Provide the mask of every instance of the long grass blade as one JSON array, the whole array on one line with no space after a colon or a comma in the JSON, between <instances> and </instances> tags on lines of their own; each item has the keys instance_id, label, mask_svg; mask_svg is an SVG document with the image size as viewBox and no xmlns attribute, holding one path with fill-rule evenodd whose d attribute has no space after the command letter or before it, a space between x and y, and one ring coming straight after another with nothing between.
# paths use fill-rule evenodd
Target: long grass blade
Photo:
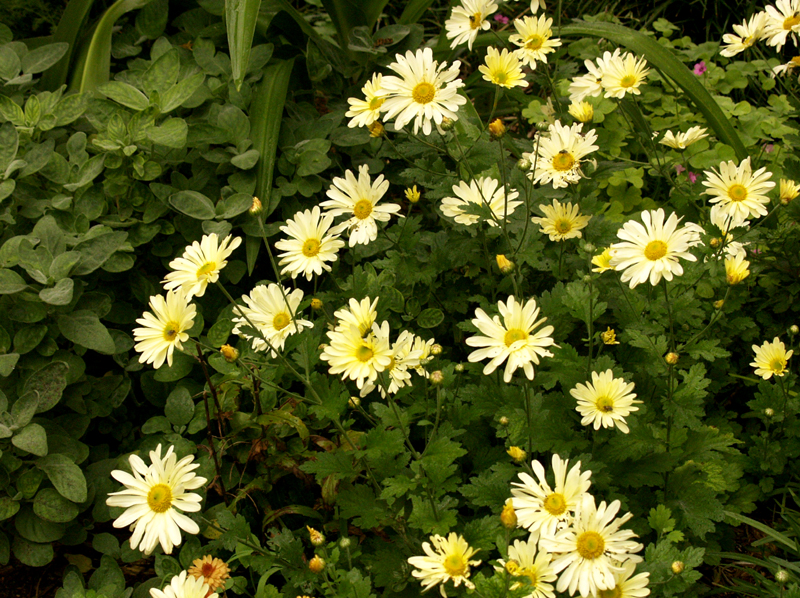
<instances>
[{"instance_id":1,"label":"long grass blade","mask_svg":"<svg viewBox=\"0 0 800 598\"><path fill-rule=\"evenodd\" d=\"M430 7L433 3L433 0L412 0L407 3L399 19L399 23L408 25L416 23Z\"/></svg>"},{"instance_id":2,"label":"long grass blade","mask_svg":"<svg viewBox=\"0 0 800 598\"><path fill-rule=\"evenodd\" d=\"M65 42L69 44L69 48L64 56L52 67L45 72L41 78L40 85L44 90L54 91L67 82L72 62L76 55L76 50L80 37L85 30L85 24L95 0L70 0L64 11L52 38L52 42Z\"/></svg>"},{"instance_id":3,"label":"long grass blade","mask_svg":"<svg viewBox=\"0 0 800 598\"><path fill-rule=\"evenodd\" d=\"M728 511L724 511L725 516L751 526L757 529L773 539L774 540L783 544L790 548L792 550L797 550L797 545L795 541L787 536L773 529L766 525L755 520L740 514Z\"/></svg>"},{"instance_id":4,"label":"long grass blade","mask_svg":"<svg viewBox=\"0 0 800 598\"><path fill-rule=\"evenodd\" d=\"M236 89L240 90L247 68L251 50L253 38L260 10L261 0L225 0L225 9L227 33L233 78Z\"/></svg>"},{"instance_id":5,"label":"long grass blade","mask_svg":"<svg viewBox=\"0 0 800 598\"><path fill-rule=\"evenodd\" d=\"M743 160L749 155L735 130L714 99L687 67L668 50L652 39L630 28L610 23L592 23L578 22L561 27L561 36L590 36L604 38L629 49L637 54L645 56L649 63L667 76L679 86L703 115L719 140L731 146L734 150L739 160Z\"/></svg>"}]
</instances>

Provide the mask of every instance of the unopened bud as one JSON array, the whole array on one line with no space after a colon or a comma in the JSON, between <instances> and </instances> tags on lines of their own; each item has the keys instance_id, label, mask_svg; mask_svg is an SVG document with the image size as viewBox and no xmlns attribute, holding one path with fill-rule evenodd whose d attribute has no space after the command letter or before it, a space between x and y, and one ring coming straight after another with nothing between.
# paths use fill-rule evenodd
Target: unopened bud
<instances>
[{"instance_id":1,"label":"unopened bud","mask_svg":"<svg viewBox=\"0 0 800 598\"><path fill-rule=\"evenodd\" d=\"M718 310L722 308L724 305L724 301L725 300L721 299L716 301L713 303L714 308Z\"/></svg>"},{"instance_id":2,"label":"unopened bud","mask_svg":"<svg viewBox=\"0 0 800 598\"><path fill-rule=\"evenodd\" d=\"M764 414L768 417L773 417L775 412L774 411L773 409L768 407L764 409Z\"/></svg>"},{"instance_id":3,"label":"unopened bud","mask_svg":"<svg viewBox=\"0 0 800 598\"><path fill-rule=\"evenodd\" d=\"M512 499L508 499L505 503L501 513L500 518L502 523L506 529L512 529L516 528L517 524L517 517L512 503Z\"/></svg>"},{"instance_id":4,"label":"unopened bud","mask_svg":"<svg viewBox=\"0 0 800 598\"><path fill-rule=\"evenodd\" d=\"M505 416L501 416L503 417L500 417L499 422L502 426L507 426L509 423L509 418Z\"/></svg>"},{"instance_id":5,"label":"unopened bud","mask_svg":"<svg viewBox=\"0 0 800 598\"><path fill-rule=\"evenodd\" d=\"M583 250L587 253L592 254L595 252L596 248L592 243L586 242L583 246Z\"/></svg>"},{"instance_id":6,"label":"unopened bud","mask_svg":"<svg viewBox=\"0 0 800 598\"><path fill-rule=\"evenodd\" d=\"M717 248L722 243L721 239L717 238L713 238L710 240L710 244L712 248Z\"/></svg>"},{"instance_id":7,"label":"unopened bud","mask_svg":"<svg viewBox=\"0 0 800 598\"><path fill-rule=\"evenodd\" d=\"M455 371L460 373L464 371L465 368L463 364L461 363L459 363L454 366Z\"/></svg>"},{"instance_id":8,"label":"unopened bud","mask_svg":"<svg viewBox=\"0 0 800 598\"><path fill-rule=\"evenodd\" d=\"M306 527L309 533L311 543L315 546L319 546L325 543L325 536L320 532L309 526Z\"/></svg>"},{"instance_id":9,"label":"unopened bud","mask_svg":"<svg viewBox=\"0 0 800 598\"><path fill-rule=\"evenodd\" d=\"M318 310L322 309L323 305L323 301L317 298L312 298L310 305L312 309L317 310Z\"/></svg>"},{"instance_id":10,"label":"unopened bud","mask_svg":"<svg viewBox=\"0 0 800 598\"><path fill-rule=\"evenodd\" d=\"M795 324L796 325L791 325L789 329L789 333L793 335L800 333L800 328L799 326Z\"/></svg>"},{"instance_id":11,"label":"unopened bud","mask_svg":"<svg viewBox=\"0 0 800 598\"><path fill-rule=\"evenodd\" d=\"M670 365L674 365L678 362L679 358L678 354L673 352L669 352L665 357L665 361Z\"/></svg>"},{"instance_id":12,"label":"unopened bud","mask_svg":"<svg viewBox=\"0 0 800 598\"><path fill-rule=\"evenodd\" d=\"M502 138L505 134L507 130L501 119L497 118L490 123L488 127L489 132L490 136L493 140L498 140Z\"/></svg>"},{"instance_id":13,"label":"unopened bud","mask_svg":"<svg viewBox=\"0 0 800 598\"><path fill-rule=\"evenodd\" d=\"M684 563L681 561L674 561L671 565L671 569L673 573L677 575L683 572L685 567Z\"/></svg>"},{"instance_id":14,"label":"unopened bud","mask_svg":"<svg viewBox=\"0 0 800 598\"><path fill-rule=\"evenodd\" d=\"M513 271L516 265L511 261L503 254L496 254L496 261L499 269L503 274L507 274Z\"/></svg>"},{"instance_id":15,"label":"unopened bud","mask_svg":"<svg viewBox=\"0 0 800 598\"><path fill-rule=\"evenodd\" d=\"M347 537L344 537L340 539L339 544L340 548L345 549L349 548L351 544L351 540Z\"/></svg>"},{"instance_id":16,"label":"unopened bud","mask_svg":"<svg viewBox=\"0 0 800 598\"><path fill-rule=\"evenodd\" d=\"M775 577L775 578L778 582L783 583L787 582L789 579L789 575L787 571L782 569L776 572Z\"/></svg>"},{"instance_id":17,"label":"unopened bud","mask_svg":"<svg viewBox=\"0 0 800 598\"><path fill-rule=\"evenodd\" d=\"M250 208L249 207L249 212L251 215L255 215L259 214L262 210L262 204L260 200L254 196L252 200L252 204Z\"/></svg>"},{"instance_id":18,"label":"unopened bud","mask_svg":"<svg viewBox=\"0 0 800 598\"><path fill-rule=\"evenodd\" d=\"M361 403L360 398L355 396L351 396L348 402L349 406L354 409L358 407Z\"/></svg>"},{"instance_id":19,"label":"unopened bud","mask_svg":"<svg viewBox=\"0 0 800 598\"><path fill-rule=\"evenodd\" d=\"M442 346L440 344L436 343L431 346L430 353L433 355L437 356L441 354L443 350Z\"/></svg>"},{"instance_id":20,"label":"unopened bud","mask_svg":"<svg viewBox=\"0 0 800 598\"><path fill-rule=\"evenodd\" d=\"M447 117L443 117L440 127L443 131L449 131L453 129L455 125L455 121Z\"/></svg>"},{"instance_id":21,"label":"unopened bud","mask_svg":"<svg viewBox=\"0 0 800 598\"><path fill-rule=\"evenodd\" d=\"M369 132L371 137L376 138L381 137L385 135L385 127L380 121L376 121L371 124L368 127Z\"/></svg>"},{"instance_id":22,"label":"unopened bud","mask_svg":"<svg viewBox=\"0 0 800 598\"><path fill-rule=\"evenodd\" d=\"M507 572L513 576L519 576L521 568L518 562L512 559L506 563L505 568Z\"/></svg>"},{"instance_id":23,"label":"unopened bud","mask_svg":"<svg viewBox=\"0 0 800 598\"><path fill-rule=\"evenodd\" d=\"M238 359L239 355L239 351L235 348L226 344L221 346L220 351L224 358L227 362L232 363Z\"/></svg>"},{"instance_id":24,"label":"unopened bud","mask_svg":"<svg viewBox=\"0 0 800 598\"><path fill-rule=\"evenodd\" d=\"M601 338L604 344L609 345L616 345L621 344L616 339L615 330L608 327L606 331L600 334Z\"/></svg>"},{"instance_id":25,"label":"unopened bud","mask_svg":"<svg viewBox=\"0 0 800 598\"><path fill-rule=\"evenodd\" d=\"M540 131L548 131L550 126L548 122L546 121L542 121L536 124L536 129Z\"/></svg>"},{"instance_id":26,"label":"unopened bud","mask_svg":"<svg viewBox=\"0 0 800 598\"><path fill-rule=\"evenodd\" d=\"M507 449L507 454L516 462L521 462L525 459L526 455L526 451L519 447L515 446L511 446L511 447Z\"/></svg>"},{"instance_id":27,"label":"unopened bud","mask_svg":"<svg viewBox=\"0 0 800 598\"><path fill-rule=\"evenodd\" d=\"M442 371L436 370L430 374L430 382L434 385L438 385L442 384L444 380L444 376Z\"/></svg>"},{"instance_id":28,"label":"unopened bud","mask_svg":"<svg viewBox=\"0 0 800 598\"><path fill-rule=\"evenodd\" d=\"M317 574L321 572L325 566L325 561L317 555L315 554L313 558L309 562L309 568L311 572Z\"/></svg>"},{"instance_id":29,"label":"unopened bud","mask_svg":"<svg viewBox=\"0 0 800 598\"><path fill-rule=\"evenodd\" d=\"M525 158L521 158L517 163L517 168L522 171L526 171L530 170L532 165L530 161L531 160L529 160Z\"/></svg>"},{"instance_id":30,"label":"unopened bud","mask_svg":"<svg viewBox=\"0 0 800 598\"><path fill-rule=\"evenodd\" d=\"M587 102L584 101L580 102L573 102L568 109L569 113L577 120L583 123L590 122L593 118L593 106Z\"/></svg>"},{"instance_id":31,"label":"unopened bud","mask_svg":"<svg viewBox=\"0 0 800 598\"><path fill-rule=\"evenodd\" d=\"M421 199L421 194L418 190L416 184L414 186L405 190L405 196L410 203L415 204Z\"/></svg>"}]
</instances>

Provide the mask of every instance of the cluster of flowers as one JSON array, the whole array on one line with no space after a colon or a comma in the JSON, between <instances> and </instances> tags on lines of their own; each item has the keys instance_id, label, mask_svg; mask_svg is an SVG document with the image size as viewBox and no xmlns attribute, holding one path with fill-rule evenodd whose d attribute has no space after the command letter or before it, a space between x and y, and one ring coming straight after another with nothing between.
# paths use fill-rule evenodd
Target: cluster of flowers
<instances>
[{"instance_id":1,"label":"cluster of flowers","mask_svg":"<svg viewBox=\"0 0 800 598\"><path fill-rule=\"evenodd\" d=\"M796 0L777 0L776 4L766 6L765 10L755 13L748 19L743 20L742 24L733 25L734 33L728 33L724 35L722 40L725 45L720 51L721 56L732 57L751 47L760 40L766 40L768 45L773 47L779 52L789 39L797 47L797 35L800 30L800 2ZM782 74L790 71L800 66L800 58L794 58L785 64L773 68L773 74Z\"/></svg>"},{"instance_id":2,"label":"cluster of flowers","mask_svg":"<svg viewBox=\"0 0 800 598\"><path fill-rule=\"evenodd\" d=\"M498 559L494 569L512 577L511 590L525 586L530 593L526 598L555 598L554 590L573 595L577 592L584 598L597 598L610 595L640 598L649 595L648 581L649 573L634 575L636 566L643 559L636 554L644 547L633 540L635 533L620 527L632 517L631 513L616 517L621 505L619 501L597 503L589 492L591 471L581 472L580 461L568 470L569 461L553 454L552 461L555 484L550 487L543 464L534 460L531 465L537 479L525 473L519 473L520 482L513 482L512 495L500 517L507 528L525 528L530 534L527 540L516 540L508 548L508 559ZM441 595L445 596L444 584L448 581L474 588L470 579L470 568L479 565L481 561L471 559L477 552L460 536L452 531L447 538L436 535L422 545L425 555L412 557L407 560L415 568L411 574L420 580L425 590L440 584Z\"/></svg>"}]
</instances>

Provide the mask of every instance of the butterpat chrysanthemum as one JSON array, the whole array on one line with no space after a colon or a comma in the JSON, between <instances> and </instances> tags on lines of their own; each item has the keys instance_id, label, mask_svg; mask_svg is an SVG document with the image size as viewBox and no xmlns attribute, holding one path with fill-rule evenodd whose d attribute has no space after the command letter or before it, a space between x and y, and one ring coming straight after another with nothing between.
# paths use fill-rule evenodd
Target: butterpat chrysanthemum
<instances>
[{"instance_id":1,"label":"butterpat chrysanthemum","mask_svg":"<svg viewBox=\"0 0 800 598\"><path fill-rule=\"evenodd\" d=\"M553 357L552 353L545 348L556 344L551 336L554 329L552 325L536 330L547 318L537 319L539 310L534 299L530 299L523 305L510 296L505 304L501 300L498 305L503 321L496 315L491 318L480 308L475 309L476 318L471 321L484 336L474 336L466 339L466 345L473 347L481 347L468 356L469 362L473 363L489 358L489 362L484 368L483 373L488 376L505 361L504 382L509 383L514 372L521 367L529 381L534 379L534 364L538 365L541 357Z\"/></svg>"},{"instance_id":2,"label":"butterpat chrysanthemum","mask_svg":"<svg viewBox=\"0 0 800 598\"><path fill-rule=\"evenodd\" d=\"M391 365L392 355L389 338L390 331L388 322L384 322L379 327L377 323L373 324L370 332L363 336L355 326L351 326L347 331L329 331L327 334L330 340L319 358L329 363L329 374L342 374L342 378L356 381L357 387L362 389L366 381L374 383L379 373L384 371Z\"/></svg>"},{"instance_id":3,"label":"butterpat chrysanthemum","mask_svg":"<svg viewBox=\"0 0 800 598\"><path fill-rule=\"evenodd\" d=\"M667 131L659 142L660 143L679 150L683 150L695 142L703 138L708 136L706 128L695 126L688 129L685 133L679 132L675 134L671 131Z\"/></svg>"},{"instance_id":4,"label":"butterpat chrysanthemum","mask_svg":"<svg viewBox=\"0 0 800 598\"><path fill-rule=\"evenodd\" d=\"M433 60L432 48L424 48L415 52L407 51L405 55L396 54L396 62L390 64L389 68L400 76L387 76L383 78L383 85L390 95L383 106L386 120L395 119L395 128L399 130L413 120L415 135L421 128L426 135L431 133L433 122L439 127L445 117L453 121L458 119L457 111L460 106L466 103L467 99L457 93L463 82L457 78L460 70L460 61L455 61L449 68L445 62L441 64Z\"/></svg>"},{"instance_id":5,"label":"butterpat chrysanthemum","mask_svg":"<svg viewBox=\"0 0 800 598\"><path fill-rule=\"evenodd\" d=\"M203 578L197 578L188 574L187 571L181 571L181 573L172 577L169 585L162 590L153 587L149 590L151 598L205 598L209 593L214 591L205 583Z\"/></svg>"},{"instance_id":6,"label":"butterpat chrysanthemum","mask_svg":"<svg viewBox=\"0 0 800 598\"><path fill-rule=\"evenodd\" d=\"M613 589L603 590L591 598L605 598L606 596L616 598L644 598L650 594L650 590L648 587L650 572L644 572L634 576L637 564L629 560L624 562L621 566L622 571L614 573L615 584Z\"/></svg>"},{"instance_id":7,"label":"butterpat chrysanthemum","mask_svg":"<svg viewBox=\"0 0 800 598\"><path fill-rule=\"evenodd\" d=\"M554 537L543 537L539 547L552 553L558 553L553 560L553 569L560 574L556 588L560 592L568 591L573 596L577 590L582 597L597 596L601 591L613 589L616 583L615 575L623 572L622 563L629 561L635 563L643 560L635 553L643 549L642 545L632 540L636 535L631 530L619 530L620 526L632 517L631 513L615 519L621 505L617 500L607 506L603 501L596 508L594 498L586 493L582 498L571 526L559 532Z\"/></svg>"},{"instance_id":8,"label":"butterpat chrysanthemum","mask_svg":"<svg viewBox=\"0 0 800 598\"><path fill-rule=\"evenodd\" d=\"M590 122L594 116L594 110L592 105L584 100L579 102L572 102L568 109L569 114L573 116L577 120L582 123Z\"/></svg>"},{"instance_id":9,"label":"butterpat chrysanthemum","mask_svg":"<svg viewBox=\"0 0 800 598\"><path fill-rule=\"evenodd\" d=\"M295 317L304 294L301 289L289 290L272 283L268 285L258 285L248 294L241 297L247 306L235 306L234 313L238 316L231 319L236 325L232 332L250 340L255 351L265 351L269 348L272 358L277 357L277 351L282 350L286 339L291 335L313 326L313 322ZM261 335L253 335L244 329L253 326Z\"/></svg>"},{"instance_id":10,"label":"butterpat chrysanthemum","mask_svg":"<svg viewBox=\"0 0 800 598\"><path fill-rule=\"evenodd\" d=\"M735 285L741 283L750 273L749 268L750 262L744 259L745 255L738 254L732 257L727 257L725 261L726 276L726 280L729 285Z\"/></svg>"},{"instance_id":11,"label":"butterpat chrysanthemum","mask_svg":"<svg viewBox=\"0 0 800 598\"><path fill-rule=\"evenodd\" d=\"M108 494L106 501L107 506L126 508L125 512L112 523L117 528L131 527L133 534L130 540L132 549L139 549L149 555L159 543L166 554L171 554L173 547L181 544L181 529L191 534L199 534L199 526L182 512L196 512L200 510L201 496L187 491L199 488L208 481L192 472L200 465L193 462L193 456L189 455L178 461L172 446L161 457L161 444L155 450L150 452L151 465L147 465L141 458L134 454L128 456L133 475L121 470L111 471L112 477L125 486L124 490Z\"/></svg>"},{"instance_id":12,"label":"butterpat chrysanthemum","mask_svg":"<svg viewBox=\"0 0 800 598\"><path fill-rule=\"evenodd\" d=\"M721 162L719 172L713 169L704 173L706 179L702 184L708 189L704 193L713 196L708 202L715 204L712 208L712 220L715 216L715 212L724 218L728 223L729 228L741 226L749 217L766 216L768 212L766 206L771 200L764 194L776 186L770 179L773 175L763 167L753 172L749 157L740 163L738 168L733 161Z\"/></svg>"},{"instance_id":13,"label":"butterpat chrysanthemum","mask_svg":"<svg viewBox=\"0 0 800 598\"><path fill-rule=\"evenodd\" d=\"M593 143L598 139L594 129L582 134L583 123L575 123L571 126L562 125L558 119L554 124L550 125L547 136L542 136L539 140L536 157L531 153L523 153L523 157L535 166L535 171L526 175L537 183L552 183L554 188L564 188L579 181L582 176L581 161L585 156L599 148Z\"/></svg>"},{"instance_id":14,"label":"butterpat chrysanthemum","mask_svg":"<svg viewBox=\"0 0 800 598\"><path fill-rule=\"evenodd\" d=\"M378 237L377 222L388 222L392 214L400 211L400 206L394 203L377 205L390 186L381 173L373 182L370 178L368 165L361 165L359 169L358 180L352 171L346 170L344 178L336 177L326 194L330 199L320 203L320 207L325 208L327 214L334 216L345 215L350 218L329 230L333 234L339 234L349 229L349 247L359 244L367 244Z\"/></svg>"},{"instance_id":15,"label":"butterpat chrysanthemum","mask_svg":"<svg viewBox=\"0 0 800 598\"><path fill-rule=\"evenodd\" d=\"M644 58L638 58L632 54L627 53L619 57L612 58L606 63L601 82L606 98L622 98L629 94L639 95L641 93L639 88L644 81L648 73L647 62Z\"/></svg>"},{"instance_id":16,"label":"butterpat chrysanthemum","mask_svg":"<svg viewBox=\"0 0 800 598\"><path fill-rule=\"evenodd\" d=\"M241 243L241 238L228 235L220 244L216 232L204 236L200 242L196 241L186 248L182 256L170 262L169 267L173 269L162 282L165 289L170 290L181 288L188 300L194 297L200 297L204 295L208 283L214 283L218 280L220 270L226 266L228 257Z\"/></svg>"},{"instance_id":17,"label":"butterpat chrysanthemum","mask_svg":"<svg viewBox=\"0 0 800 598\"><path fill-rule=\"evenodd\" d=\"M193 326L196 313L196 307L188 301L181 290L167 292L166 297L159 295L150 297L149 305L152 312L145 312L142 318L135 320L143 327L133 329L134 340L138 341L134 348L138 352L142 353L139 359L139 363L152 363L156 369L162 366L165 359L170 367L173 362L173 354L175 349L182 350L182 343L190 339L187 331Z\"/></svg>"},{"instance_id":18,"label":"butterpat chrysanthemum","mask_svg":"<svg viewBox=\"0 0 800 598\"><path fill-rule=\"evenodd\" d=\"M726 44L720 51L721 56L732 57L742 52L756 43L763 36L765 27L767 20L767 13L762 11L752 15L749 20L744 20L741 25L736 24L732 26L736 34L728 33L723 35L723 43Z\"/></svg>"},{"instance_id":19,"label":"butterpat chrysanthemum","mask_svg":"<svg viewBox=\"0 0 800 598\"><path fill-rule=\"evenodd\" d=\"M770 378L774 375L780 377L784 376L787 370L787 363L793 354L793 350L786 351L784 343L776 336L772 342L766 341L760 346L756 345L751 345L755 354L754 361L749 364L755 368L755 374L766 380Z\"/></svg>"},{"instance_id":20,"label":"butterpat chrysanthemum","mask_svg":"<svg viewBox=\"0 0 800 598\"><path fill-rule=\"evenodd\" d=\"M498 559L500 566L496 566L494 570L501 571L505 570L514 578L527 577L529 582L525 584L525 589L530 592L523 598L555 598L554 588L551 582L555 581L557 577L551 566L552 555L543 551L537 551L537 538L535 534L527 541L515 540L513 544L508 547L508 560ZM523 582L515 581L508 588L513 591L523 587Z\"/></svg>"},{"instance_id":21,"label":"butterpat chrysanthemum","mask_svg":"<svg viewBox=\"0 0 800 598\"><path fill-rule=\"evenodd\" d=\"M336 262L338 250L346 244L339 239L337 235L329 234L329 230L333 222L333 215L329 214L322 216L318 205L311 210L296 213L292 219L287 220L286 225L280 227L281 231L290 237L275 243L275 247L281 251L279 265L286 265L281 271L281 275L289 271L293 279L302 273L308 280L312 279L313 274L321 275L323 271L330 271L331 267L327 262Z\"/></svg>"},{"instance_id":22,"label":"butterpat chrysanthemum","mask_svg":"<svg viewBox=\"0 0 800 598\"><path fill-rule=\"evenodd\" d=\"M767 41L768 45L776 47L776 51L780 52L790 34L796 46L797 33L800 32L800 1L796 0L777 0L774 6L768 4L765 8L766 15L764 27L763 36Z\"/></svg>"},{"instance_id":23,"label":"butterpat chrysanthemum","mask_svg":"<svg viewBox=\"0 0 800 598\"><path fill-rule=\"evenodd\" d=\"M587 226L592 217L579 214L579 207L569 202L562 204L554 198L552 206L539 205L539 209L544 213L546 217L532 217L532 223L540 225L540 232L549 235L550 241L563 241L572 238L582 238L581 230Z\"/></svg>"},{"instance_id":24,"label":"butterpat chrysanthemum","mask_svg":"<svg viewBox=\"0 0 800 598\"><path fill-rule=\"evenodd\" d=\"M484 65L480 65L478 69L483 75L483 79L500 87L511 88L515 86L527 87L529 84L521 70L521 64L517 56L504 48L501 53L495 48L490 46L487 51Z\"/></svg>"},{"instance_id":25,"label":"butterpat chrysanthemum","mask_svg":"<svg viewBox=\"0 0 800 598\"><path fill-rule=\"evenodd\" d=\"M800 195L800 186L794 181L790 179L780 179L779 199L782 204L786 205Z\"/></svg>"},{"instance_id":26,"label":"butterpat chrysanthemum","mask_svg":"<svg viewBox=\"0 0 800 598\"><path fill-rule=\"evenodd\" d=\"M582 497L588 490L591 485L591 471L581 472L581 462L579 461L568 471L569 460L563 460L556 454L552 455L552 465L555 483L552 488L547 481L544 466L537 460L532 461L531 466L538 481L526 473L518 473L521 483L512 481L512 503L516 512L519 526L542 536L552 536L571 519Z\"/></svg>"},{"instance_id":27,"label":"butterpat chrysanthemum","mask_svg":"<svg viewBox=\"0 0 800 598\"><path fill-rule=\"evenodd\" d=\"M610 270L614 270L614 267L610 265L612 254L612 249L608 247L600 254L593 256L591 262L595 267L591 271L601 273Z\"/></svg>"},{"instance_id":28,"label":"butterpat chrysanthemum","mask_svg":"<svg viewBox=\"0 0 800 598\"><path fill-rule=\"evenodd\" d=\"M633 404L642 402L634 400L637 395L631 392L634 388L634 383L628 383L623 379L613 377L613 370L609 369L602 373L592 372L592 381L585 384L577 384L575 388L571 389L570 393L577 401L577 410L582 416L581 424L585 426L593 424L594 429L616 427L623 433L630 432L625 419L631 412L640 409Z\"/></svg>"},{"instance_id":29,"label":"butterpat chrysanthemum","mask_svg":"<svg viewBox=\"0 0 800 598\"><path fill-rule=\"evenodd\" d=\"M492 0L462 0L462 4L453 8L450 18L445 21L446 38L453 40L450 47L453 49L466 42L470 51L472 46L478 34L482 31L490 29L490 24L487 17L496 11L498 7Z\"/></svg>"},{"instance_id":30,"label":"butterpat chrysanthemum","mask_svg":"<svg viewBox=\"0 0 800 598\"><path fill-rule=\"evenodd\" d=\"M520 61L532 69L536 68L537 62L547 63L547 54L554 52L556 48L563 44L559 38L552 38L552 18L547 18L544 14L537 17L525 17L521 19L516 19L514 23L517 33L510 36L509 41L519 47L515 52Z\"/></svg>"},{"instance_id":31,"label":"butterpat chrysanthemum","mask_svg":"<svg viewBox=\"0 0 800 598\"><path fill-rule=\"evenodd\" d=\"M602 81L608 67L610 61L619 59L621 51L618 47L613 53L606 51L602 56L593 61L586 59L584 64L589 73L572 79L569 88L569 98L571 102L581 102L587 97L596 97L602 94L603 90Z\"/></svg>"},{"instance_id":32,"label":"butterpat chrysanthemum","mask_svg":"<svg viewBox=\"0 0 800 598\"><path fill-rule=\"evenodd\" d=\"M510 216L518 206L522 205L522 201L515 201L519 194L516 190L511 189L507 195L504 188L496 179L482 177L473 180L468 184L463 181L451 187L455 197L446 197L442 199L441 208L444 215L452 218L460 224L469 225L476 224L481 218L478 214L466 212L465 208L471 204L488 207L493 216L485 221L491 226L496 226L504 221L504 216Z\"/></svg>"},{"instance_id":33,"label":"butterpat chrysanthemum","mask_svg":"<svg viewBox=\"0 0 800 598\"><path fill-rule=\"evenodd\" d=\"M362 89L365 99L349 98L348 103L350 107L345 116L351 118L348 124L349 128L362 127L367 127L379 120L382 107L385 100L386 92L382 87L382 74L374 74L371 80L366 83Z\"/></svg>"},{"instance_id":34,"label":"butterpat chrysanthemum","mask_svg":"<svg viewBox=\"0 0 800 598\"><path fill-rule=\"evenodd\" d=\"M641 216L644 226L633 220L626 222L616 235L624 242L611 244L612 254L610 264L618 271L622 271L621 282L629 282L631 288L648 281L654 286L659 283L662 277L669 281L675 276L683 275L683 269L678 258L693 261L698 259L687 250L699 241L699 235L690 227L677 228L680 220L674 212L665 222L664 209L644 211Z\"/></svg>"},{"instance_id":35,"label":"butterpat chrysanthemum","mask_svg":"<svg viewBox=\"0 0 800 598\"><path fill-rule=\"evenodd\" d=\"M411 374L408 368L415 368L420 365L420 358L422 354L422 347L414 348L414 335L408 331L402 331L392 346L391 360L385 371L388 376L388 389L379 384L380 395L385 398L387 394L396 394L402 387L411 386ZM359 395L362 397L366 396L374 390L375 386L372 382L366 381Z\"/></svg>"},{"instance_id":36,"label":"butterpat chrysanthemum","mask_svg":"<svg viewBox=\"0 0 800 598\"><path fill-rule=\"evenodd\" d=\"M778 75L784 75L790 73L796 69L800 67L800 56L795 56L786 63L772 67L772 72L771 77L774 78Z\"/></svg>"},{"instance_id":37,"label":"butterpat chrysanthemum","mask_svg":"<svg viewBox=\"0 0 800 598\"><path fill-rule=\"evenodd\" d=\"M430 537L431 543L423 542L422 547L426 556L409 557L408 561L415 569L411 574L422 582L423 592L441 583L440 590L442 596L446 597L444 583L452 580L456 588L463 582L466 587L474 590L474 584L469 581L470 567L479 565L481 560L470 560L478 551L469 546L462 536L452 531L447 538L437 535Z\"/></svg>"},{"instance_id":38,"label":"butterpat chrysanthemum","mask_svg":"<svg viewBox=\"0 0 800 598\"><path fill-rule=\"evenodd\" d=\"M370 330L377 317L377 313L376 308L379 298L372 300L368 297L366 297L360 301L350 298L347 306L334 312L334 317L338 320L335 329L338 332L349 332L351 326L355 326L359 334L363 336Z\"/></svg>"}]
</instances>

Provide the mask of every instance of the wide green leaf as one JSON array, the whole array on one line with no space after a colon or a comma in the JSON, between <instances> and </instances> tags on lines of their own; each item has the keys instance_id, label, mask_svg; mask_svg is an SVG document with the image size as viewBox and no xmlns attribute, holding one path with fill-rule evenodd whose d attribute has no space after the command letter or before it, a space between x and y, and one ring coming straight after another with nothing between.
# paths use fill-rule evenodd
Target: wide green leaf
<instances>
[{"instance_id":1,"label":"wide green leaf","mask_svg":"<svg viewBox=\"0 0 800 598\"><path fill-rule=\"evenodd\" d=\"M87 485L84 475L79 467L63 454L51 454L36 461L36 466L44 472L57 491L65 498L77 503L85 502L87 495Z\"/></svg>"},{"instance_id":2,"label":"wide green leaf","mask_svg":"<svg viewBox=\"0 0 800 598\"><path fill-rule=\"evenodd\" d=\"M59 315L57 321L59 330L69 340L83 347L107 354L115 354L115 344L107 329L100 321L98 317L94 312L87 310L78 310L69 314Z\"/></svg>"},{"instance_id":3,"label":"wide green leaf","mask_svg":"<svg viewBox=\"0 0 800 598\"><path fill-rule=\"evenodd\" d=\"M28 378L23 389L22 397L26 397L29 392L38 396L36 412L41 413L53 408L60 400L64 389L67 385L67 374L70 368L64 361L53 361L35 372Z\"/></svg>"},{"instance_id":4,"label":"wide green leaf","mask_svg":"<svg viewBox=\"0 0 800 598\"><path fill-rule=\"evenodd\" d=\"M199 220L209 220L214 218L216 214L215 206L209 198L201 193L195 191L185 190L174 194L169 197L169 202L172 207L178 211L192 218Z\"/></svg>"},{"instance_id":5,"label":"wide green leaf","mask_svg":"<svg viewBox=\"0 0 800 598\"><path fill-rule=\"evenodd\" d=\"M47 435L45 430L41 425L34 423L30 423L16 433L11 440L14 446L23 451L42 457L47 455L48 450Z\"/></svg>"}]
</instances>

